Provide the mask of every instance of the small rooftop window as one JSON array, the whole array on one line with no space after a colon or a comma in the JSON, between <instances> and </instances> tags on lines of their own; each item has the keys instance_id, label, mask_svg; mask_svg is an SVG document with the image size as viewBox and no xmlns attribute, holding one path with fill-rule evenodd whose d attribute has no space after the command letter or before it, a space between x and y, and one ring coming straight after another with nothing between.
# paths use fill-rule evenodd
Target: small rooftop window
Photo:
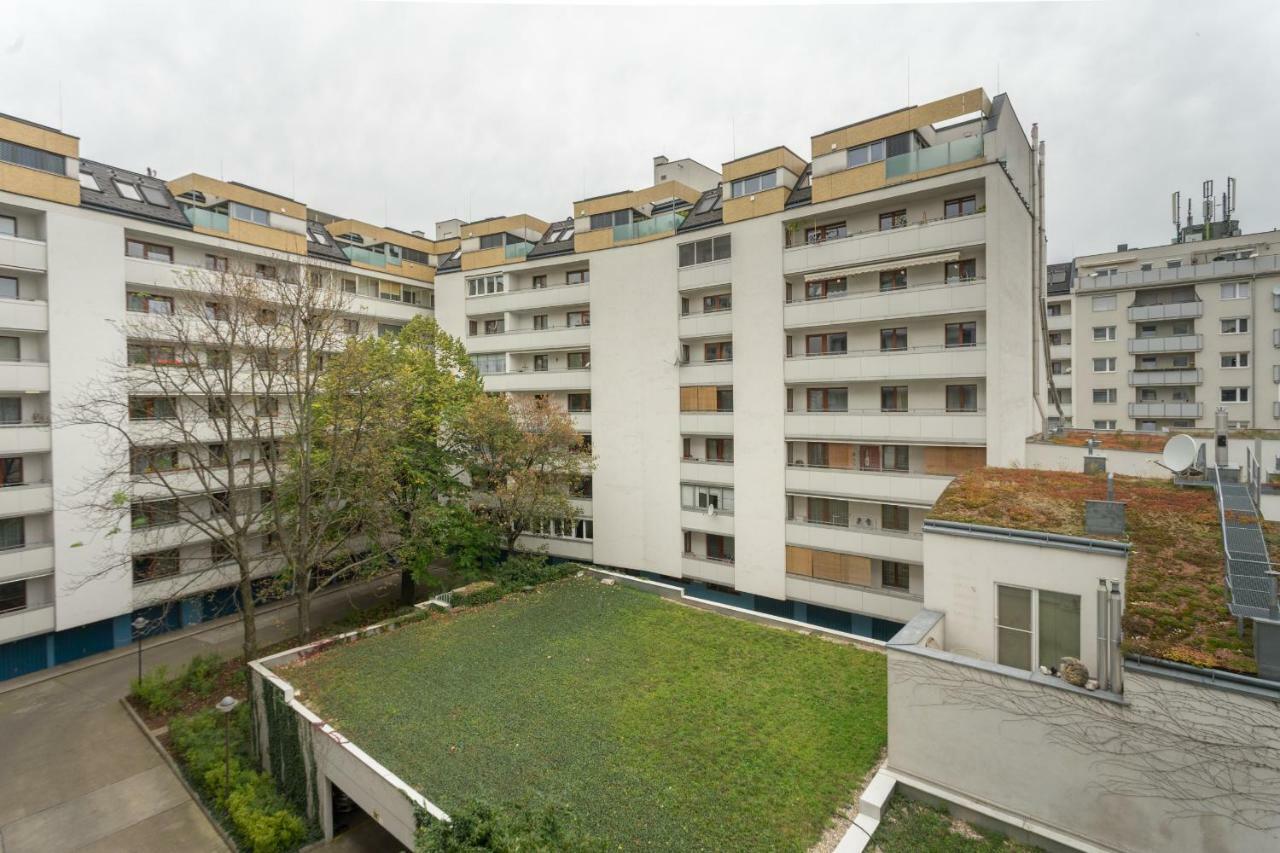
<instances>
[{"instance_id":1,"label":"small rooftop window","mask_svg":"<svg viewBox=\"0 0 1280 853\"><path fill-rule=\"evenodd\" d=\"M79 182L82 188L88 189L94 191L101 192L101 188L99 185L95 176L86 172L79 172Z\"/></svg>"},{"instance_id":2,"label":"small rooftop window","mask_svg":"<svg viewBox=\"0 0 1280 853\"><path fill-rule=\"evenodd\" d=\"M361 235L349 232L341 235L339 235L340 239L356 244L363 244L364 240Z\"/></svg>"},{"instance_id":3,"label":"small rooftop window","mask_svg":"<svg viewBox=\"0 0 1280 853\"><path fill-rule=\"evenodd\" d=\"M127 199L137 201L143 201L136 185L116 179L113 182L120 196Z\"/></svg>"},{"instance_id":4,"label":"small rooftop window","mask_svg":"<svg viewBox=\"0 0 1280 853\"><path fill-rule=\"evenodd\" d=\"M168 199L164 191L156 187L144 185L140 188L146 201L153 205L163 207L168 207Z\"/></svg>"},{"instance_id":5,"label":"small rooftop window","mask_svg":"<svg viewBox=\"0 0 1280 853\"><path fill-rule=\"evenodd\" d=\"M313 236L316 242L324 245L328 245L328 240L324 231L320 230L313 231Z\"/></svg>"},{"instance_id":6,"label":"small rooftop window","mask_svg":"<svg viewBox=\"0 0 1280 853\"><path fill-rule=\"evenodd\" d=\"M566 241L570 239L574 236L574 228L570 227L565 230L559 237L559 241L562 242Z\"/></svg>"},{"instance_id":7,"label":"small rooftop window","mask_svg":"<svg viewBox=\"0 0 1280 853\"><path fill-rule=\"evenodd\" d=\"M711 193L704 196L696 205L693 213L698 214L704 213L713 208L720 197L720 193Z\"/></svg>"},{"instance_id":8,"label":"small rooftop window","mask_svg":"<svg viewBox=\"0 0 1280 853\"><path fill-rule=\"evenodd\" d=\"M561 234L561 230L557 229L549 232L543 242L546 243L552 243L559 239Z\"/></svg>"},{"instance_id":9,"label":"small rooftop window","mask_svg":"<svg viewBox=\"0 0 1280 853\"><path fill-rule=\"evenodd\" d=\"M202 192L195 190L189 190L179 195L178 198L186 199L199 204L205 203L205 197Z\"/></svg>"}]
</instances>

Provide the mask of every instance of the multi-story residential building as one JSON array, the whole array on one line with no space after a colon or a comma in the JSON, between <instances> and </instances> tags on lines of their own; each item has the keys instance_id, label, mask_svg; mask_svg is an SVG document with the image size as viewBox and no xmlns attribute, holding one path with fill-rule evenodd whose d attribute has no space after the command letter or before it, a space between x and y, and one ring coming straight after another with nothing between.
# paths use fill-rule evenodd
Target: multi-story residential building
<instances>
[{"instance_id":1,"label":"multi-story residential building","mask_svg":"<svg viewBox=\"0 0 1280 853\"><path fill-rule=\"evenodd\" d=\"M139 313L167 313L206 306L193 289L190 270L242 269L265 279L300 270L322 270L349 295L344 307L348 333L389 333L432 308L436 261L458 244L322 214L282 195L194 174L170 181L81 158L78 138L8 116L0 116L0 517L0 679L131 642L131 621L141 613L154 622L149 631L189 624L230 611L235 605L235 570L204 541L163 529L164 513L137 512L124 546L98 529L82 493L87 479L104 468L102 435L91 427L74 425L69 415L86 387L125 361L125 352L152 352L153 342L126 339Z\"/></svg>"},{"instance_id":2,"label":"multi-story residential building","mask_svg":"<svg viewBox=\"0 0 1280 853\"><path fill-rule=\"evenodd\" d=\"M1273 354L1280 346L1280 298L1273 292L1280 283L1280 231L1242 234L1235 222L1214 222L1206 240L1202 226L1180 227L1172 244L1133 249L1121 244L1115 251L1075 258L1071 294L1049 294L1046 304L1054 386L1062 390L1064 376L1072 397L1066 426L1110 430L1169 430L1213 427L1216 409L1225 407L1231 428L1274 428L1280 425L1280 361Z\"/></svg>"},{"instance_id":3,"label":"multi-story residential building","mask_svg":"<svg viewBox=\"0 0 1280 853\"><path fill-rule=\"evenodd\" d=\"M490 390L543 395L566 408L594 448L598 467L580 499L581 516L522 543L561 556L677 579L700 594L802 620L886 638L919 609L926 578L922 569L921 519L955 473L976 465L1021 465L1026 436L1042 426L1033 404L1033 295L1034 153L1008 99L975 90L814 135L809 160L781 146L723 163L719 172L688 160L655 159L652 186L574 201L570 216L549 226L523 215L460 225L461 246L437 270L437 315L444 327L465 340Z\"/></svg>"},{"instance_id":4,"label":"multi-story residential building","mask_svg":"<svg viewBox=\"0 0 1280 853\"><path fill-rule=\"evenodd\" d=\"M1074 276L1074 265L1068 262L1048 264L1044 302L1044 328L1043 341L1046 347L1047 385L1043 398L1046 402L1048 427L1070 427L1073 423L1073 401L1071 349L1072 343L1072 307L1071 292Z\"/></svg>"}]
</instances>

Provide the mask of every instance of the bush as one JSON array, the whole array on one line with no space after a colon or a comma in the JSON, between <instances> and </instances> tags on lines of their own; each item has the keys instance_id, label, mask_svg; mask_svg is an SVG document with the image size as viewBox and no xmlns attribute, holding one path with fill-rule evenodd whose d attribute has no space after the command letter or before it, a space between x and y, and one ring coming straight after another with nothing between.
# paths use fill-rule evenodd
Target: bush
<instances>
[{"instance_id":1,"label":"bush","mask_svg":"<svg viewBox=\"0 0 1280 853\"><path fill-rule=\"evenodd\" d=\"M207 696L213 692L219 675L223 667L223 662L219 656L211 653L193 658L188 664L186 669L178 681L181 688L192 692L200 696Z\"/></svg>"},{"instance_id":2,"label":"bush","mask_svg":"<svg viewBox=\"0 0 1280 853\"><path fill-rule=\"evenodd\" d=\"M501 811L482 803L469 803L453 813L450 822L437 821L426 815L419 815L419 827L415 835L417 853L479 853L484 850L493 853L593 853L607 849L604 843L585 834L572 817L562 810L552 807L536 812L520 806Z\"/></svg>"},{"instance_id":3,"label":"bush","mask_svg":"<svg viewBox=\"0 0 1280 853\"><path fill-rule=\"evenodd\" d=\"M160 666L132 682L131 693L143 707L153 714L164 713L174 710L179 706L175 689L169 682L166 667Z\"/></svg>"}]
</instances>

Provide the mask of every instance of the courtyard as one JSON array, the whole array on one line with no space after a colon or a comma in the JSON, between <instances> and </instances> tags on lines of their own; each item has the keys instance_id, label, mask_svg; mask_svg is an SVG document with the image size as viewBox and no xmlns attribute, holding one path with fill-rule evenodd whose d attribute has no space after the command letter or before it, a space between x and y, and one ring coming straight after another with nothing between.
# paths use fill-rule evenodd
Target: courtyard
<instances>
[{"instance_id":1,"label":"courtyard","mask_svg":"<svg viewBox=\"0 0 1280 853\"><path fill-rule=\"evenodd\" d=\"M886 742L886 681L884 656L829 639L758 625L674 603L647 592L586 578L572 578L477 608L431 618L396 631L342 645L293 664L279 673L295 685L300 700L447 813L474 799L496 806L562 807L590 833L616 848L658 850L809 849L876 762Z\"/></svg>"}]
</instances>

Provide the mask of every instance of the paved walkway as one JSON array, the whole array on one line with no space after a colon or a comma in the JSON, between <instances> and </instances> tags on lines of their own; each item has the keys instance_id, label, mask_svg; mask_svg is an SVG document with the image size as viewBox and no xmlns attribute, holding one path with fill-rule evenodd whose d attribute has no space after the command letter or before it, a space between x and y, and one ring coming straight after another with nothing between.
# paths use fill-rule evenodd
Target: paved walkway
<instances>
[{"instance_id":1,"label":"paved walkway","mask_svg":"<svg viewBox=\"0 0 1280 853\"><path fill-rule=\"evenodd\" d=\"M70 850L204 853L227 848L182 785L119 704L137 673L136 645L130 653L118 650L0 684L0 853L57 853ZM165 664L174 673L195 655L216 652L227 658L240 651L240 620L230 619L160 636L143 645L144 670ZM398 596L398 576L332 591L313 604L314 624L326 624L346 614L355 606L367 607ZM294 636L295 608L286 606L257 615L259 644L265 646Z\"/></svg>"}]
</instances>

